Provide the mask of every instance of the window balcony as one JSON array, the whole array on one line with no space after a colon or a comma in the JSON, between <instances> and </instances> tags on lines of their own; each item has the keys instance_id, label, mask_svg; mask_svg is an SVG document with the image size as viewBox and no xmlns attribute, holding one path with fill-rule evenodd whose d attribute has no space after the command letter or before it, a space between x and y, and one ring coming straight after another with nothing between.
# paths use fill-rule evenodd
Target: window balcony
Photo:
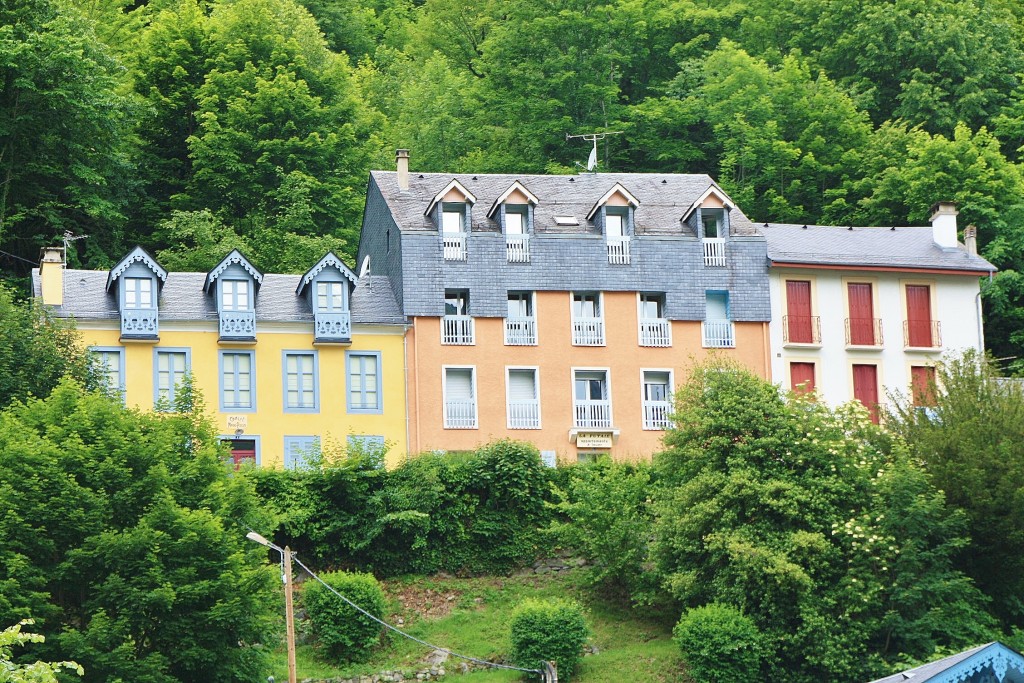
<instances>
[{"instance_id":1,"label":"window balcony","mask_svg":"<svg viewBox=\"0 0 1024 683\"><path fill-rule=\"evenodd\" d=\"M574 403L574 428L612 428L610 400L581 400L577 399Z\"/></svg>"},{"instance_id":2,"label":"window balcony","mask_svg":"<svg viewBox=\"0 0 1024 683\"><path fill-rule=\"evenodd\" d=\"M540 429L540 406L538 400L520 400L518 401L509 401L508 407L509 429Z\"/></svg>"},{"instance_id":3,"label":"window balcony","mask_svg":"<svg viewBox=\"0 0 1024 683\"><path fill-rule=\"evenodd\" d=\"M941 326L939 321L904 321L903 325L904 337L904 347L909 348L937 349L942 347Z\"/></svg>"},{"instance_id":4,"label":"window balcony","mask_svg":"<svg viewBox=\"0 0 1024 683\"><path fill-rule=\"evenodd\" d=\"M702 326L703 338L703 346L706 348L731 348L735 347L735 334L733 322L728 320L711 320L703 322Z\"/></svg>"},{"instance_id":5,"label":"window balcony","mask_svg":"<svg viewBox=\"0 0 1024 683\"><path fill-rule=\"evenodd\" d=\"M459 315L447 315L442 318L442 344L449 345L475 345L474 332L474 321L471 316Z\"/></svg>"},{"instance_id":6,"label":"window balcony","mask_svg":"<svg viewBox=\"0 0 1024 683\"><path fill-rule=\"evenodd\" d=\"M255 341L255 312L251 310L243 310L239 311L221 311L220 316L220 340Z\"/></svg>"},{"instance_id":7,"label":"window balcony","mask_svg":"<svg viewBox=\"0 0 1024 683\"><path fill-rule=\"evenodd\" d=\"M510 317L505 319L505 345L537 345L536 324L535 318L531 317Z\"/></svg>"},{"instance_id":8,"label":"window balcony","mask_svg":"<svg viewBox=\"0 0 1024 683\"><path fill-rule=\"evenodd\" d=\"M624 265L630 264L630 237L607 237L607 251L609 264Z\"/></svg>"},{"instance_id":9,"label":"window balcony","mask_svg":"<svg viewBox=\"0 0 1024 683\"><path fill-rule=\"evenodd\" d=\"M314 312L314 342L351 342L351 317L350 312Z\"/></svg>"},{"instance_id":10,"label":"window balcony","mask_svg":"<svg viewBox=\"0 0 1024 683\"><path fill-rule=\"evenodd\" d=\"M666 401L643 401L643 430L665 430L671 428L671 423L669 417L672 411L672 406L670 402Z\"/></svg>"},{"instance_id":11,"label":"window balcony","mask_svg":"<svg viewBox=\"0 0 1024 683\"><path fill-rule=\"evenodd\" d=\"M783 315L783 342L787 344L821 344L820 316L799 316Z\"/></svg>"},{"instance_id":12,"label":"window balcony","mask_svg":"<svg viewBox=\"0 0 1024 683\"><path fill-rule=\"evenodd\" d=\"M641 319L639 324L640 326L640 345L648 347L667 347L671 346L671 326L669 320L659 318L657 319Z\"/></svg>"},{"instance_id":13,"label":"window balcony","mask_svg":"<svg viewBox=\"0 0 1024 683\"><path fill-rule=\"evenodd\" d=\"M530 236L527 234L508 234L506 237L506 246L507 262L512 263L530 263Z\"/></svg>"},{"instance_id":14,"label":"window balcony","mask_svg":"<svg viewBox=\"0 0 1024 683\"><path fill-rule=\"evenodd\" d=\"M703 243L704 265L707 267L726 267L726 242L725 238L704 238Z\"/></svg>"},{"instance_id":15,"label":"window balcony","mask_svg":"<svg viewBox=\"0 0 1024 683\"><path fill-rule=\"evenodd\" d=\"M460 261L465 261L467 257L466 233L444 233L442 237L443 241L443 254L445 260Z\"/></svg>"},{"instance_id":16,"label":"window balcony","mask_svg":"<svg viewBox=\"0 0 1024 683\"><path fill-rule=\"evenodd\" d=\"M154 308L137 308L129 309L121 310L121 338L126 339L157 339L159 330L158 317L158 310Z\"/></svg>"},{"instance_id":17,"label":"window balcony","mask_svg":"<svg viewBox=\"0 0 1024 683\"><path fill-rule=\"evenodd\" d=\"M601 346L605 345L604 323L602 318L577 318L572 321L572 341L573 345L586 346Z\"/></svg>"},{"instance_id":18,"label":"window balcony","mask_svg":"<svg viewBox=\"0 0 1024 683\"><path fill-rule=\"evenodd\" d=\"M474 399L447 399L445 403L444 428L449 429L474 429L478 428L477 419L476 403Z\"/></svg>"},{"instance_id":19,"label":"window balcony","mask_svg":"<svg viewBox=\"0 0 1024 683\"><path fill-rule=\"evenodd\" d=\"M882 322L880 318L847 318L845 322L846 346L860 346L879 347L883 345Z\"/></svg>"}]
</instances>

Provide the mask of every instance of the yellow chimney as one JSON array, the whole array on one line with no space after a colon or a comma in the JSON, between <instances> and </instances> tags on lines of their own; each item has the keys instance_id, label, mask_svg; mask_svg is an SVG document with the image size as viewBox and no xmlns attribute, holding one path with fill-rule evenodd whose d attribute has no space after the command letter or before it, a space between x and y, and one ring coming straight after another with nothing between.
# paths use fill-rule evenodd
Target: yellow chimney
<instances>
[{"instance_id":1,"label":"yellow chimney","mask_svg":"<svg viewBox=\"0 0 1024 683\"><path fill-rule=\"evenodd\" d=\"M40 277L42 300L43 304L48 305L61 306L63 302L64 247L45 247L41 250L40 265Z\"/></svg>"}]
</instances>

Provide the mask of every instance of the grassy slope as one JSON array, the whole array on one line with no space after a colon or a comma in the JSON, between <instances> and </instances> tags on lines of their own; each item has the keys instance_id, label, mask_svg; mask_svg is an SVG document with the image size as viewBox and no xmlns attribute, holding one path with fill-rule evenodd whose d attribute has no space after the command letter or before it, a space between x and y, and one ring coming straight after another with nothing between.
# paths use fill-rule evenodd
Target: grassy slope
<instances>
[{"instance_id":1,"label":"grassy slope","mask_svg":"<svg viewBox=\"0 0 1024 683\"><path fill-rule=\"evenodd\" d=\"M525 597L573 597L586 605L592 634L590 642L599 652L584 658L573 680L582 683L620 683L624 681L679 682L688 680L682 672L677 648L671 641L670 626L645 616L643 610L629 610L594 598L579 586L579 577L573 574L517 577L484 577L467 579L428 577L415 577L386 583L386 589L392 601L391 624L400 616L405 622L403 629L422 640L465 654L485 659L501 659L507 649L509 615L516 604ZM309 646L300 646L298 656L298 678L350 676L391 669L423 669L427 648L399 636L392 636L389 645L378 652L366 665L338 668L319 662ZM461 676L449 674L448 678L474 683L523 680L517 672L488 670ZM279 651L275 656L273 675L278 680L287 680L284 653ZM444 666L451 673L459 660L453 658Z\"/></svg>"}]
</instances>

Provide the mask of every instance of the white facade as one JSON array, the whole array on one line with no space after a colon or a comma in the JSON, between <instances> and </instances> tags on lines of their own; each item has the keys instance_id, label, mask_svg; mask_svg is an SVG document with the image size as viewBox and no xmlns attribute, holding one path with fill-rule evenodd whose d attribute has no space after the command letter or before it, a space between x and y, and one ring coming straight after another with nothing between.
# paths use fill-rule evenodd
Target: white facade
<instances>
[{"instance_id":1,"label":"white facade","mask_svg":"<svg viewBox=\"0 0 1024 683\"><path fill-rule=\"evenodd\" d=\"M770 334L772 377L783 389L793 390L794 363L813 364L814 387L819 397L831 405L837 405L854 399L854 366L876 366L879 404L885 404L890 393L910 394L913 366L933 366L944 354L970 348L983 349L978 273L947 274L934 270L866 268L862 270L802 264L798 266L775 265L768 270L772 315ZM850 283L870 286L873 318L871 343L852 343L849 331L851 315ZM914 340L908 330L908 286L916 287L917 294L927 291L930 299L930 325L910 322L916 331L928 330L926 342L922 342L920 332ZM804 329L792 334L792 320L788 281L809 282L811 325L801 319L796 324ZM797 376L808 371L808 364L797 368ZM806 342L808 327L811 331L811 340Z\"/></svg>"}]
</instances>

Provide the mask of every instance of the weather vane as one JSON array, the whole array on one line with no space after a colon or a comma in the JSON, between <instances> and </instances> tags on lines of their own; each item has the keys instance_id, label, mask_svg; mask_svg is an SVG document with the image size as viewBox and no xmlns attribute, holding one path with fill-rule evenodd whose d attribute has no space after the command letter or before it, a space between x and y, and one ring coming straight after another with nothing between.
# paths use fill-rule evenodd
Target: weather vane
<instances>
[{"instance_id":1,"label":"weather vane","mask_svg":"<svg viewBox=\"0 0 1024 683\"><path fill-rule=\"evenodd\" d=\"M607 131L607 132L584 134L574 135L566 134L566 140L583 138L582 139L593 142L593 147L586 166L587 172L595 172L597 164L597 142L604 139L609 135L621 134L623 131ZM575 166L583 167L578 161Z\"/></svg>"}]
</instances>

